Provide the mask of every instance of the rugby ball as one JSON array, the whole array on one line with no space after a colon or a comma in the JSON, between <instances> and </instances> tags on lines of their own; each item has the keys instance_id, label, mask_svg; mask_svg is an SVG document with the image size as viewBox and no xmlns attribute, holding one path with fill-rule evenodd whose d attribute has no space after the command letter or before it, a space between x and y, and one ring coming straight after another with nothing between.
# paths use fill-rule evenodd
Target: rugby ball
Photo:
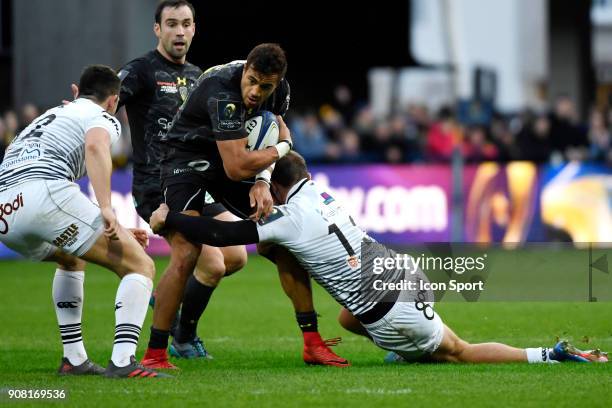
<instances>
[{"instance_id":1,"label":"rugby ball","mask_svg":"<svg viewBox=\"0 0 612 408\"><path fill-rule=\"evenodd\" d=\"M248 119L245 124L245 128L248 133L247 145L247 149L251 151L256 150L261 150L277 144L279 139L279 125L275 115L271 112L267 111L261 111L255 116Z\"/></svg>"}]
</instances>

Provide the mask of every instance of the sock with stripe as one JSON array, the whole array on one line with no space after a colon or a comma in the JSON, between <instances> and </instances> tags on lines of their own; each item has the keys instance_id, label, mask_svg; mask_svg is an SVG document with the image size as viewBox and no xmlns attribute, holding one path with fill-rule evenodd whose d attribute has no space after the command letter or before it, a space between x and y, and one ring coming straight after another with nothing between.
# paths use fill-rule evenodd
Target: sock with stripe
<instances>
[{"instance_id":1,"label":"sock with stripe","mask_svg":"<svg viewBox=\"0 0 612 408\"><path fill-rule=\"evenodd\" d=\"M84 271L73 272L64 270L57 268L55 274L52 289L53 300L63 345L64 355L71 363L76 366L82 364L88 357L84 347L82 336L81 327L82 308L84 292L83 288L84 278Z\"/></svg>"},{"instance_id":2,"label":"sock with stripe","mask_svg":"<svg viewBox=\"0 0 612 408\"><path fill-rule=\"evenodd\" d=\"M114 345L111 358L112 362L118 367L124 367L130 364L130 357L135 354L142 325L145 318L153 285L152 280L142 275L135 273L127 274L121 281L117 293L115 303L115 313L116 321Z\"/></svg>"},{"instance_id":3,"label":"sock with stripe","mask_svg":"<svg viewBox=\"0 0 612 408\"><path fill-rule=\"evenodd\" d=\"M525 350L527 357L528 363L556 363L557 361L551 359L550 356L552 350L548 348L544 348L540 347L541 348L526 348Z\"/></svg>"}]
</instances>

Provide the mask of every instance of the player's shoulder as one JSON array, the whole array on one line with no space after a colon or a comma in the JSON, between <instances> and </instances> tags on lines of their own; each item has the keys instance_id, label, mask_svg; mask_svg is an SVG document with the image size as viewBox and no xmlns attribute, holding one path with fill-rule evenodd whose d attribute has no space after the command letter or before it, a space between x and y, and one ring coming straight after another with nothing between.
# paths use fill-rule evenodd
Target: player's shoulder
<instances>
[{"instance_id":1,"label":"player's shoulder","mask_svg":"<svg viewBox=\"0 0 612 408\"><path fill-rule=\"evenodd\" d=\"M65 106L69 109L71 108L76 113L81 115L85 117L90 116L95 116L99 115L103 112L106 112L103 108L92 100L84 97L80 97Z\"/></svg>"},{"instance_id":2,"label":"player's shoulder","mask_svg":"<svg viewBox=\"0 0 612 408\"><path fill-rule=\"evenodd\" d=\"M185 62L184 68L184 72L190 75L191 76L196 77L200 76L203 72L201 68L198 66L189 62Z\"/></svg>"},{"instance_id":3,"label":"player's shoulder","mask_svg":"<svg viewBox=\"0 0 612 408\"><path fill-rule=\"evenodd\" d=\"M317 198L320 191L320 188L314 180L308 178L304 178L297 183L289 194L290 196L288 200L305 201L318 199Z\"/></svg>"},{"instance_id":4,"label":"player's shoulder","mask_svg":"<svg viewBox=\"0 0 612 408\"><path fill-rule=\"evenodd\" d=\"M222 100L240 100L240 74L241 66L237 66L232 64L227 64L210 68L203 73L197 80L193 93L203 100L207 100L211 98Z\"/></svg>"},{"instance_id":5,"label":"player's shoulder","mask_svg":"<svg viewBox=\"0 0 612 408\"><path fill-rule=\"evenodd\" d=\"M339 214L343 212L340 203L335 199L334 195L325 188L317 183L313 180L307 180L300 189L295 191L293 196L288 203L293 205L296 211L301 213L304 218L312 220Z\"/></svg>"},{"instance_id":6,"label":"player's shoulder","mask_svg":"<svg viewBox=\"0 0 612 408\"><path fill-rule=\"evenodd\" d=\"M148 53L133 59L124 64L125 65L121 68L126 67L138 67L143 66L147 64L150 64L153 59L151 55L150 54L152 53Z\"/></svg>"},{"instance_id":7,"label":"player's shoulder","mask_svg":"<svg viewBox=\"0 0 612 408\"><path fill-rule=\"evenodd\" d=\"M80 98L73 102L75 109L81 120L83 120L86 128L96 124L103 125L117 134L120 134L121 130L121 125L117 118L116 118L97 104L90 100L84 98Z\"/></svg>"},{"instance_id":8,"label":"player's shoulder","mask_svg":"<svg viewBox=\"0 0 612 408\"><path fill-rule=\"evenodd\" d=\"M308 179L303 179L296 184L289 192L286 205L287 210L303 216L313 211L317 208L318 200L318 190L314 182Z\"/></svg>"},{"instance_id":9,"label":"player's shoulder","mask_svg":"<svg viewBox=\"0 0 612 408\"><path fill-rule=\"evenodd\" d=\"M130 74L137 75L147 71L151 70L154 65L156 61L155 55L155 51L151 51L130 61L120 68L118 75L122 80Z\"/></svg>"},{"instance_id":10,"label":"player's shoulder","mask_svg":"<svg viewBox=\"0 0 612 408\"><path fill-rule=\"evenodd\" d=\"M201 77L201 81L210 83L227 84L233 84L241 75L246 61L238 60L224 64L211 67L204 71Z\"/></svg>"},{"instance_id":11,"label":"player's shoulder","mask_svg":"<svg viewBox=\"0 0 612 408\"><path fill-rule=\"evenodd\" d=\"M276 229L278 234L285 235L289 233L292 238L293 239L300 235L304 222L304 213L294 204L284 204L282 205L274 206L273 210L266 218L259 221L258 224L262 227L272 228Z\"/></svg>"}]
</instances>

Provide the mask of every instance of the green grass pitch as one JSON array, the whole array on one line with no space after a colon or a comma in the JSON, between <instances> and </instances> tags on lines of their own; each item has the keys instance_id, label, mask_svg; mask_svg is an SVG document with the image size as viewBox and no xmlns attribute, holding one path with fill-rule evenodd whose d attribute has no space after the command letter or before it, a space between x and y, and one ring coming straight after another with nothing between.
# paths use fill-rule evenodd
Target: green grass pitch
<instances>
[{"instance_id":1,"label":"green grass pitch","mask_svg":"<svg viewBox=\"0 0 612 408\"><path fill-rule=\"evenodd\" d=\"M435 365L415 364L389 367L382 362L385 353L363 339L343 331L336 322L339 306L319 287L315 287L315 302L320 315L320 331L327 337L343 336L344 342L335 351L352 361L353 366L346 369L305 366L301 359L302 340L289 301L282 292L276 273L268 262L253 256L244 270L223 281L214 295L198 330L215 359L211 361L175 361L181 368L174 380L109 380L102 378L60 378L55 373L61 359L61 345L50 295L54 266L20 261L0 262L0 404L9 403L7 389L64 389L68 397L61 402L21 401L18 406L66 405L75 406L181 406L326 406L348 407L359 406L410 406L414 407L487 406L610 406L612 399L612 365L562 364L552 366L519 364L489 365ZM596 345L605 350L612 350L612 303L482 303L441 303L436 307L443 319L461 336L470 341L499 341L522 347L552 345L557 336L568 338L581 348ZM104 365L110 357L114 327L114 296L118 281L114 275L97 267L90 267L86 273L83 330L86 347L92 360ZM137 357L141 357L146 345L151 318L150 312L144 326ZM158 278L168 261L160 258L157 262Z\"/></svg>"}]
</instances>

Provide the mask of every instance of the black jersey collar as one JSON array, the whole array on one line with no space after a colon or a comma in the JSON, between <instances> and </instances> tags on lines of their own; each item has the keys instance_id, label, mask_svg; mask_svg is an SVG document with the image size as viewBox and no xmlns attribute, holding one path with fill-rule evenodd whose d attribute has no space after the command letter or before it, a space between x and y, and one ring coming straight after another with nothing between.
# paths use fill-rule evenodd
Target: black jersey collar
<instances>
[{"instance_id":1,"label":"black jersey collar","mask_svg":"<svg viewBox=\"0 0 612 408\"><path fill-rule=\"evenodd\" d=\"M187 62L186 60L184 64L177 63L168 59L165 57L155 48L153 51L156 57L163 63L170 66L180 69L186 66Z\"/></svg>"}]
</instances>

